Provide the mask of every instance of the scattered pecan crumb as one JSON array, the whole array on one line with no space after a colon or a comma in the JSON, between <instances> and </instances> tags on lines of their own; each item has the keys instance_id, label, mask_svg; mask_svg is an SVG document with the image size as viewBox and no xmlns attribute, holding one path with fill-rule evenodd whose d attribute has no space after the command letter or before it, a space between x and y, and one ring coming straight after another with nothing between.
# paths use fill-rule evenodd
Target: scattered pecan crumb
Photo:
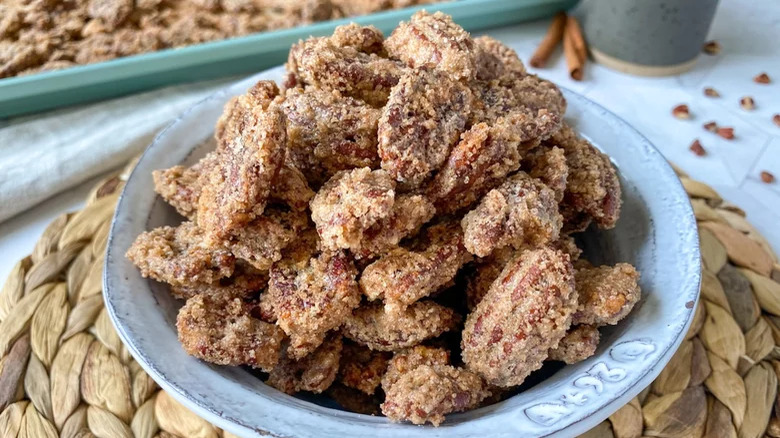
<instances>
[{"instance_id":1,"label":"scattered pecan crumb","mask_svg":"<svg viewBox=\"0 0 780 438\"><path fill-rule=\"evenodd\" d=\"M715 121L712 121L705 123L703 126L705 130L712 132L717 132L718 128L717 124Z\"/></svg>"},{"instance_id":2,"label":"scattered pecan crumb","mask_svg":"<svg viewBox=\"0 0 780 438\"><path fill-rule=\"evenodd\" d=\"M698 139L696 139L691 145L689 149L696 155L699 156L703 156L707 153L703 147Z\"/></svg>"},{"instance_id":3,"label":"scattered pecan crumb","mask_svg":"<svg viewBox=\"0 0 780 438\"><path fill-rule=\"evenodd\" d=\"M771 80L769 76L766 72L762 72L753 78L754 82L762 84L768 84L772 81Z\"/></svg>"},{"instance_id":4,"label":"scattered pecan crumb","mask_svg":"<svg viewBox=\"0 0 780 438\"><path fill-rule=\"evenodd\" d=\"M712 40L705 43L702 48L703 52L709 55L715 55L719 54L721 50L721 46L720 45L717 41L713 40Z\"/></svg>"},{"instance_id":5,"label":"scattered pecan crumb","mask_svg":"<svg viewBox=\"0 0 780 438\"><path fill-rule=\"evenodd\" d=\"M755 103L753 98L748 96L747 96L740 98L740 105L742 109L747 110L751 110L755 109Z\"/></svg>"},{"instance_id":6,"label":"scattered pecan crumb","mask_svg":"<svg viewBox=\"0 0 780 438\"><path fill-rule=\"evenodd\" d=\"M725 139L731 140L735 137L734 132L734 128L730 127L718 127L716 131L717 135Z\"/></svg>"},{"instance_id":7,"label":"scattered pecan crumb","mask_svg":"<svg viewBox=\"0 0 780 438\"><path fill-rule=\"evenodd\" d=\"M761 180L765 183L769 184L774 182L775 178L773 174L767 171L762 171L760 174Z\"/></svg>"},{"instance_id":8,"label":"scattered pecan crumb","mask_svg":"<svg viewBox=\"0 0 780 438\"><path fill-rule=\"evenodd\" d=\"M780 114L775 114L773 117L773 121L776 125L780 126Z\"/></svg>"},{"instance_id":9,"label":"scattered pecan crumb","mask_svg":"<svg viewBox=\"0 0 780 438\"><path fill-rule=\"evenodd\" d=\"M672 109L672 113L676 118L681 119L689 119L690 117L690 113L688 105L684 104L681 104L676 106Z\"/></svg>"},{"instance_id":10,"label":"scattered pecan crumb","mask_svg":"<svg viewBox=\"0 0 780 438\"><path fill-rule=\"evenodd\" d=\"M705 96L712 97L720 97L720 95L718 91L711 87L705 87L703 91Z\"/></svg>"}]
</instances>

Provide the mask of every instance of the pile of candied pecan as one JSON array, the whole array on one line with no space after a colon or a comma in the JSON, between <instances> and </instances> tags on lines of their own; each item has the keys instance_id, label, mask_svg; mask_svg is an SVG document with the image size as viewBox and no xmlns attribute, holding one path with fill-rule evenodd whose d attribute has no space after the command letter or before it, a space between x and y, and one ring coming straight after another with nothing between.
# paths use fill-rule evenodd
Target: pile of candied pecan
<instances>
[{"instance_id":1,"label":"pile of candied pecan","mask_svg":"<svg viewBox=\"0 0 780 438\"><path fill-rule=\"evenodd\" d=\"M246 35L251 33L289 28L321 21L434 2L442 0L129 0L2 0L0 4L0 78L65 68L80 64L88 64L131 55Z\"/></svg>"},{"instance_id":2,"label":"pile of candied pecan","mask_svg":"<svg viewBox=\"0 0 780 438\"><path fill-rule=\"evenodd\" d=\"M332 36L303 40L291 49L284 91L264 80L228 103L215 129L216 149L192 167L177 166L153 173L157 192L188 220L177 226L156 228L139 236L127 254L144 276L168 283L174 296L187 300L176 320L180 339L187 353L215 364L252 366L268 373L267 383L285 392L326 392L347 409L417 423L441 424L445 415L500 401L546 361L579 362L595 353L601 326L614 324L627 315L639 298L638 273L631 265L593 266L585 260L571 235L594 225L607 230L616 224L622 203L618 177L608 158L561 121L567 104L557 86L528 73L514 51L490 37L473 38L444 14L419 12L385 39L377 29L353 24L337 28Z\"/></svg>"}]
</instances>

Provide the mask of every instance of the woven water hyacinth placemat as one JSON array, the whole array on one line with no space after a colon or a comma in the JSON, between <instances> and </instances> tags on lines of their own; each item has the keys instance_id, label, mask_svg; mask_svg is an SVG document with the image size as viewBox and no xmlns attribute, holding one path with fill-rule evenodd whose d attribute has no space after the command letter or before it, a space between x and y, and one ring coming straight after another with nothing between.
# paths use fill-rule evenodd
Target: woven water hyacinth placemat
<instances>
[{"instance_id":1,"label":"woven water hyacinth placemat","mask_svg":"<svg viewBox=\"0 0 780 438\"><path fill-rule=\"evenodd\" d=\"M0 293L0 437L90 437L109 438L140 437L232 437L191 413L161 390L130 356L118 337L103 306L101 290L103 260L110 219L126 173L102 181L92 192L83 211L62 215L50 224L29 256L16 264ZM726 202L711 188L680 173L698 219L704 266L701 300L689 333L671 362L650 387L585 436L622 438L645 437L780 437L780 401L777 390L780 373L780 264L763 237L748 222L739 208Z\"/></svg>"}]
</instances>

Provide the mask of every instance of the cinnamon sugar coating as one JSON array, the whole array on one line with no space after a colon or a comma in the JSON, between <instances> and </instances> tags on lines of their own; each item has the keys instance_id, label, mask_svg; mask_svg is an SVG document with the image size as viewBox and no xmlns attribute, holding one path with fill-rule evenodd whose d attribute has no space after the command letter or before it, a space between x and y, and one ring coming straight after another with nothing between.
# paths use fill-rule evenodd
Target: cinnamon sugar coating
<instances>
[{"instance_id":1,"label":"cinnamon sugar coating","mask_svg":"<svg viewBox=\"0 0 780 438\"><path fill-rule=\"evenodd\" d=\"M472 313L467 317L462 340L462 356L467 368L479 374L490 384L503 387L520 385L530 373L540 368L550 348L555 348L568 329L575 309L577 296L574 287L574 272L568 256L557 251L546 248L522 252L510 261Z\"/></svg>"},{"instance_id":2,"label":"cinnamon sugar coating","mask_svg":"<svg viewBox=\"0 0 780 438\"><path fill-rule=\"evenodd\" d=\"M336 92L312 88L294 88L287 91L282 106L287 119L287 132L289 148L287 160L304 173L305 177L317 187L339 171L363 167L378 168L379 160L377 152L377 125L380 114L378 110L354 98L341 96Z\"/></svg>"},{"instance_id":3,"label":"cinnamon sugar coating","mask_svg":"<svg viewBox=\"0 0 780 438\"><path fill-rule=\"evenodd\" d=\"M481 257L487 256L495 249L511 246L517 249L524 247L539 247L557 239L562 225L562 220L554 194L545 184L521 171L506 180L501 186L486 194L476 208L464 216L461 223L465 234L464 243L469 252Z\"/></svg>"},{"instance_id":4,"label":"cinnamon sugar coating","mask_svg":"<svg viewBox=\"0 0 780 438\"><path fill-rule=\"evenodd\" d=\"M586 325L579 325L571 328L561 340L556 348L550 349L548 360L562 361L569 365L580 362L594 355L600 340L600 334L597 327Z\"/></svg>"},{"instance_id":5,"label":"cinnamon sugar coating","mask_svg":"<svg viewBox=\"0 0 780 438\"><path fill-rule=\"evenodd\" d=\"M269 372L278 362L284 333L276 326L262 321L252 316L250 306L238 298L225 295L199 294L187 300L186 304L181 308L177 317L177 327L179 339L187 353L209 362L221 365L247 365Z\"/></svg>"},{"instance_id":6,"label":"cinnamon sugar coating","mask_svg":"<svg viewBox=\"0 0 780 438\"><path fill-rule=\"evenodd\" d=\"M378 148L382 166L390 175L409 189L418 187L426 178L441 167L448 155L450 150L458 140L466 125L467 117L471 110L471 91L464 85L440 71L428 70L409 70L400 77L399 82L391 90L387 105L382 110L382 115L378 125Z\"/></svg>"},{"instance_id":7,"label":"cinnamon sugar coating","mask_svg":"<svg viewBox=\"0 0 780 438\"><path fill-rule=\"evenodd\" d=\"M469 34L462 28L453 22L451 17L440 12L431 14L425 11L418 11L411 18L410 22L402 22L385 41L385 47L391 57L403 61L407 66L417 69L423 68L438 69L457 80L468 80L474 77L476 73L476 50L474 42Z\"/></svg>"},{"instance_id":8,"label":"cinnamon sugar coating","mask_svg":"<svg viewBox=\"0 0 780 438\"><path fill-rule=\"evenodd\" d=\"M356 389L368 395L374 394L381 383L391 356L388 352L373 351L366 347L361 345L345 341L338 376L338 380L345 386Z\"/></svg>"},{"instance_id":9,"label":"cinnamon sugar coating","mask_svg":"<svg viewBox=\"0 0 780 438\"><path fill-rule=\"evenodd\" d=\"M235 264L235 257L225 248L204 245L204 232L192 222L185 222L176 227L165 226L145 232L138 236L125 255L138 267L142 275L175 286L189 286L201 284L212 284L221 279L232 275Z\"/></svg>"},{"instance_id":10,"label":"cinnamon sugar coating","mask_svg":"<svg viewBox=\"0 0 780 438\"><path fill-rule=\"evenodd\" d=\"M266 294L277 324L291 338L287 354L294 359L299 359L310 353L320 345L329 331L342 325L360 301L360 293L355 280L357 273L352 261L343 251L324 251L318 256L302 262L291 259L283 259L271 266L269 288Z\"/></svg>"},{"instance_id":11,"label":"cinnamon sugar coating","mask_svg":"<svg viewBox=\"0 0 780 438\"><path fill-rule=\"evenodd\" d=\"M240 123L240 134L229 141L221 151L221 161L208 175L204 182L198 206L199 224L212 239L223 239L261 214L268 200L272 182L276 177L284 160L286 145L286 124L283 112L277 103L263 100L243 113Z\"/></svg>"},{"instance_id":12,"label":"cinnamon sugar coating","mask_svg":"<svg viewBox=\"0 0 780 438\"><path fill-rule=\"evenodd\" d=\"M579 303L573 319L575 324L586 324L599 326L616 324L628 314L641 297L641 290L638 284L640 275L634 267L626 263L619 263L614 266L589 267L578 269L575 275L577 291L579 295Z\"/></svg>"},{"instance_id":13,"label":"cinnamon sugar coating","mask_svg":"<svg viewBox=\"0 0 780 438\"><path fill-rule=\"evenodd\" d=\"M478 375L467 370L447 365L420 365L400 375L398 379L388 386L383 386L386 396L381 411L393 422L406 421L420 425L429 422L436 427L444 421L446 414L468 410L478 406L481 401L490 395L487 385Z\"/></svg>"},{"instance_id":14,"label":"cinnamon sugar coating","mask_svg":"<svg viewBox=\"0 0 780 438\"><path fill-rule=\"evenodd\" d=\"M564 150L569 171L566 190L564 196L561 211L567 224L567 230L571 232L581 231L585 230L592 219L601 229L608 229L614 227L619 215L622 202L620 185L617 174L608 157L599 151L588 141L580 137L569 125L565 125L545 143L551 146L558 146Z\"/></svg>"},{"instance_id":15,"label":"cinnamon sugar coating","mask_svg":"<svg viewBox=\"0 0 780 438\"><path fill-rule=\"evenodd\" d=\"M312 352L306 356L297 360L287 355L283 356L275 368L269 373L269 377L265 383L288 394L294 394L301 391L320 393L328 389L335 380L339 369L339 362L342 355L342 341L340 335L331 335L318 347Z\"/></svg>"},{"instance_id":16,"label":"cinnamon sugar coating","mask_svg":"<svg viewBox=\"0 0 780 438\"><path fill-rule=\"evenodd\" d=\"M413 251L404 248L400 248L392 251L367 267L363 272L360 281L361 290L371 300L384 298L386 310L390 312L402 311L410 304L433 293L454 278L458 270L472 258L463 244L463 234L458 224L454 222L445 222L431 227L426 231L423 250Z\"/></svg>"},{"instance_id":17,"label":"cinnamon sugar coating","mask_svg":"<svg viewBox=\"0 0 780 438\"><path fill-rule=\"evenodd\" d=\"M364 231L390 215L395 199L395 181L383 170L374 170L367 167L337 173L323 186L311 202L312 218L322 239L324 247L332 249L359 248Z\"/></svg>"},{"instance_id":18,"label":"cinnamon sugar coating","mask_svg":"<svg viewBox=\"0 0 780 438\"><path fill-rule=\"evenodd\" d=\"M386 102L391 88L397 84L403 68L399 62L384 58L374 53L366 53L352 46L338 46L339 41L329 37L317 37L301 41L291 48L287 68L301 84L332 91L337 91L343 95L362 100L375 107L383 106Z\"/></svg>"},{"instance_id":19,"label":"cinnamon sugar coating","mask_svg":"<svg viewBox=\"0 0 780 438\"><path fill-rule=\"evenodd\" d=\"M399 313L387 313L379 303L365 304L356 309L344 324L342 331L346 337L373 350L386 351L392 351L416 345L424 340L432 338L455 328L460 321L460 317L452 310L431 301L418 301Z\"/></svg>"}]
</instances>

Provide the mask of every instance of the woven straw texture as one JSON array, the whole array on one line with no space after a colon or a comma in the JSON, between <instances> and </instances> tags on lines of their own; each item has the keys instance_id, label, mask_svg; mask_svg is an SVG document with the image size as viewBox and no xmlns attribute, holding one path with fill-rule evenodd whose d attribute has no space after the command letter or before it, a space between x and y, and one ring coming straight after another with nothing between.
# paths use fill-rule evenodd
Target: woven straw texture
<instances>
[{"instance_id":1,"label":"woven straw texture","mask_svg":"<svg viewBox=\"0 0 780 438\"><path fill-rule=\"evenodd\" d=\"M31 255L18 262L0 292L0 438L81 437L118 438L131 437L233 437L203 421L164 393L130 356L116 334L103 305L101 290L104 252L112 212L127 172L101 182L92 192L83 211L59 216L44 232ZM624 438L643 437L780 437L780 400L777 393L780 361L780 265L765 239L747 222L741 209L726 202L711 188L678 172L691 198L699 225L704 270L701 300L689 334L667 367L648 389L584 436Z\"/></svg>"}]
</instances>

